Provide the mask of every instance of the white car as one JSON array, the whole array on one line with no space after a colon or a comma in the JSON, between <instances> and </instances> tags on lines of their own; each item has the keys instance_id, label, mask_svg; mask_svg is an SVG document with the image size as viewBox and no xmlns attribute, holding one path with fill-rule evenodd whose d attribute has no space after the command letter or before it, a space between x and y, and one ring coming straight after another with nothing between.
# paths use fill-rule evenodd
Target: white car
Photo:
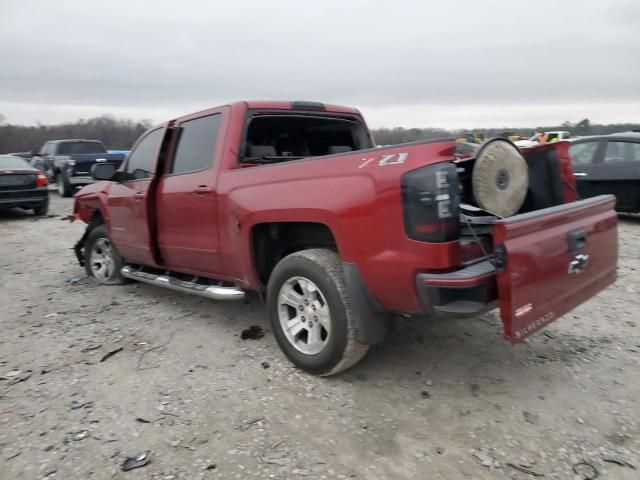
<instances>
[{"instance_id":1,"label":"white car","mask_svg":"<svg viewBox=\"0 0 640 480\"><path fill-rule=\"evenodd\" d=\"M519 147L530 147L538 145L540 136L544 133L547 135L547 139L546 143L565 140L569 139L571 137L570 132L566 131L549 131L547 132L541 132L537 133L529 139L516 141L515 145Z\"/></svg>"}]
</instances>

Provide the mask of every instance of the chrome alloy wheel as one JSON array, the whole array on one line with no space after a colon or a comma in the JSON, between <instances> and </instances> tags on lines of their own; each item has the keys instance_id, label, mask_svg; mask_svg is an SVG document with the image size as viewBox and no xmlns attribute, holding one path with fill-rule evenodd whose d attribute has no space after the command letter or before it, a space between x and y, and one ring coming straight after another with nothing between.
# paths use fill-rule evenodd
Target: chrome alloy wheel
<instances>
[{"instance_id":1,"label":"chrome alloy wheel","mask_svg":"<svg viewBox=\"0 0 640 480\"><path fill-rule=\"evenodd\" d=\"M90 263L93 276L100 281L105 281L110 279L114 272L115 264L113 254L112 246L109 239L105 238L99 238L93 245L90 254Z\"/></svg>"},{"instance_id":2,"label":"chrome alloy wheel","mask_svg":"<svg viewBox=\"0 0 640 480\"><path fill-rule=\"evenodd\" d=\"M331 333L331 314L325 297L321 290L310 280L304 277L297 276L289 278L281 287L278 296L278 315L281 327L288 341L299 351L307 355L314 355L320 353L328 343Z\"/></svg>"}]
</instances>

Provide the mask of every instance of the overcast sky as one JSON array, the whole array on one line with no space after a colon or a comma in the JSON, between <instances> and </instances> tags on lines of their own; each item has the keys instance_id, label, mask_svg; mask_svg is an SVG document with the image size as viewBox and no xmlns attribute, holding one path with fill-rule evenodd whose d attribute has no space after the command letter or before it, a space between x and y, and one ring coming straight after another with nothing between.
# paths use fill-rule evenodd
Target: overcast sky
<instances>
[{"instance_id":1,"label":"overcast sky","mask_svg":"<svg viewBox=\"0 0 640 480\"><path fill-rule=\"evenodd\" d=\"M275 0L175 1L0 0L0 113L12 124L54 123L105 114L157 122L200 109L240 99L302 99L344 104L361 108L371 126L435 126L454 128L544 125L589 118L594 122L640 122L640 0L561 1L475 0L422 1Z\"/></svg>"}]
</instances>

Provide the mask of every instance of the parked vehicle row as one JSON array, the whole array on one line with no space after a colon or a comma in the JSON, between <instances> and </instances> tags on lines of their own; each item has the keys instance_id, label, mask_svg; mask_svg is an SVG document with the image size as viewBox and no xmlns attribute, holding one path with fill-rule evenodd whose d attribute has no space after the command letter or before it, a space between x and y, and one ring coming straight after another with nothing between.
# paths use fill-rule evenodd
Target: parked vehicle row
<instances>
[{"instance_id":1,"label":"parked vehicle row","mask_svg":"<svg viewBox=\"0 0 640 480\"><path fill-rule=\"evenodd\" d=\"M51 182L55 182L60 195L64 197L71 197L77 188L93 182L90 173L91 168L94 164L108 162L119 166L125 157L122 153L107 153L103 143L97 140L69 139L67 140L55 140L46 142L41 148L31 159L31 164L47 174Z\"/></svg>"},{"instance_id":2,"label":"parked vehicle row","mask_svg":"<svg viewBox=\"0 0 640 480\"><path fill-rule=\"evenodd\" d=\"M131 279L216 299L240 300L248 289L265 295L273 332L285 355L298 367L317 375L332 375L358 362L372 345L384 339L393 312L439 316L474 316L499 306L505 337L516 344L599 292L615 280L617 256L617 219L612 195L578 201L567 141L550 143L521 151L505 138L485 142L470 159L456 158L456 139L426 141L376 148L359 110L310 102L237 102L171 120L144 133L121 166L106 162L92 166L93 178L101 181L82 188L74 197L74 215L88 225L75 250L88 275L107 285Z\"/></svg>"}]
</instances>

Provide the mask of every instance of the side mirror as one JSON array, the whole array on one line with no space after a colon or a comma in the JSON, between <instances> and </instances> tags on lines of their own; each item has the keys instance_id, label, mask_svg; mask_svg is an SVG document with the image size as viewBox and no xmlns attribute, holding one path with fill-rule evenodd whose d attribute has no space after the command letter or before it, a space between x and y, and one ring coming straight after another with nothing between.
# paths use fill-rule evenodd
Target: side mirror
<instances>
[{"instance_id":1,"label":"side mirror","mask_svg":"<svg viewBox=\"0 0 640 480\"><path fill-rule=\"evenodd\" d=\"M98 180L113 180L117 170L116 165L112 163L99 163L92 166L91 171L91 175L93 179Z\"/></svg>"}]
</instances>

